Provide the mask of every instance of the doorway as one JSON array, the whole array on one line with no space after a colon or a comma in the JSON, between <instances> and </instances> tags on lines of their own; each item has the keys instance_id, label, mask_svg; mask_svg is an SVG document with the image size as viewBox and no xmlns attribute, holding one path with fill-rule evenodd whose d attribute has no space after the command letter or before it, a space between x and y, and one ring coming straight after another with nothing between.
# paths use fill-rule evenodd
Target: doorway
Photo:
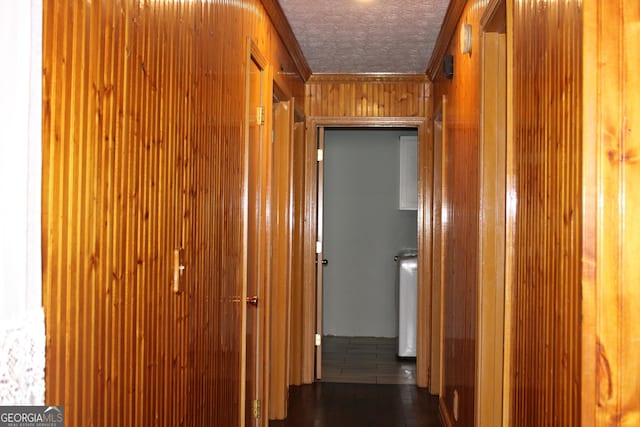
<instances>
[{"instance_id":1,"label":"doorway","mask_svg":"<svg viewBox=\"0 0 640 427\"><path fill-rule=\"evenodd\" d=\"M416 385L420 387L428 387L427 374L429 369L430 341L423 338L429 336L431 314L429 299L431 293L430 268L421 258L430 258L430 240L429 228L425 228L431 211L431 181L430 177L432 154L428 140L429 132L426 119L418 117L389 118L353 117L347 118L335 117L317 118L306 119L305 170L309 171L305 176L304 188L305 204L304 242L303 249L304 260L302 288L303 311L300 323L303 329L301 363L303 384L322 379L322 282L321 278L322 268L318 269L316 265L322 265L322 238L317 229L323 225L318 220L318 213L322 212L321 198L318 200L318 185L322 180L317 179L322 172L323 154L317 149L323 140L325 128L417 128L418 140L418 178L419 182L418 201L418 294L417 301L418 322L416 360ZM424 272L420 280L420 271Z\"/></svg>"},{"instance_id":2,"label":"doorway","mask_svg":"<svg viewBox=\"0 0 640 427\"><path fill-rule=\"evenodd\" d=\"M401 204L401 168L401 138L412 138L417 141L417 128L325 128L320 140L323 145L323 166L318 176L318 188L323 197L319 201L319 229L322 233L323 256L319 260L322 276L322 293L317 296L322 303L320 324L322 333L321 376L323 382L347 382L393 384L415 384L415 359L399 359L398 336L399 323L406 323L407 316L401 319L398 307L399 298L397 277L398 265L394 259L400 251L409 249L415 251L417 247L417 197L414 197L414 207ZM417 188L417 153L410 159L416 163L413 167L413 193ZM415 315L412 329L415 336Z\"/></svg>"},{"instance_id":3,"label":"doorway","mask_svg":"<svg viewBox=\"0 0 640 427\"><path fill-rule=\"evenodd\" d=\"M503 415L508 406L503 397L503 385L504 373L508 371L508 361L504 359L508 345L505 324L509 316L505 309L505 296L507 269L506 241L507 119L507 50L506 1L499 0L491 2L481 21L483 29L482 126L480 150L480 201L478 295L478 336L476 352L476 382L478 386L475 391L476 425L502 425L505 419Z\"/></svg>"},{"instance_id":4,"label":"doorway","mask_svg":"<svg viewBox=\"0 0 640 427\"><path fill-rule=\"evenodd\" d=\"M268 409L265 375L267 368L265 358L268 339L268 314L267 309L269 305L267 286L270 280L270 254L271 250L270 209L269 201L271 196L273 176L272 149L271 144L265 144L265 105L269 99L270 87L266 60L252 40L248 39L247 43L246 106L247 126L246 130L245 179L246 202L245 225L245 250L244 257L245 271L243 295L239 302L243 304L243 333L244 337L241 388L242 409L240 414L241 425L255 427L264 425L263 408Z\"/></svg>"}]
</instances>

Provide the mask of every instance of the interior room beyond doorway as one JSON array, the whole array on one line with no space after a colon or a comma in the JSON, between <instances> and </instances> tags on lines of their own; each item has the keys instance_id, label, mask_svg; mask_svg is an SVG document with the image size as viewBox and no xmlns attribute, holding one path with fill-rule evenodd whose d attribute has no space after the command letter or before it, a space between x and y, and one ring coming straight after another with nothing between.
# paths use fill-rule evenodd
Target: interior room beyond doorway
<instances>
[{"instance_id":1,"label":"interior room beyond doorway","mask_svg":"<svg viewBox=\"0 0 640 427\"><path fill-rule=\"evenodd\" d=\"M323 268L323 382L398 384L415 384L415 359L398 359L398 331L399 325L397 267L394 257L402 250L415 249L417 245L417 209L400 209L401 178L400 137L418 137L416 128L329 128L325 130L324 151L324 182L323 201L324 257L328 262Z\"/></svg>"}]
</instances>

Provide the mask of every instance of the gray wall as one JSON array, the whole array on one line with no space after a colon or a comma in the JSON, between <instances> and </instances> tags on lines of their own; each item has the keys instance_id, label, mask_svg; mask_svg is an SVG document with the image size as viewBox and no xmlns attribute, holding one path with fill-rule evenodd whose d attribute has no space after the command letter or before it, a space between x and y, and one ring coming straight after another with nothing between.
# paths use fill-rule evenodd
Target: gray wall
<instances>
[{"instance_id":1,"label":"gray wall","mask_svg":"<svg viewBox=\"0 0 640 427\"><path fill-rule=\"evenodd\" d=\"M326 131L325 139L324 234L324 257L330 262L324 268L323 333L327 335L397 337L396 266L393 257L401 248L416 248L417 232L417 211L398 211L399 183L399 135L416 135L416 131L411 129L335 129Z\"/></svg>"}]
</instances>

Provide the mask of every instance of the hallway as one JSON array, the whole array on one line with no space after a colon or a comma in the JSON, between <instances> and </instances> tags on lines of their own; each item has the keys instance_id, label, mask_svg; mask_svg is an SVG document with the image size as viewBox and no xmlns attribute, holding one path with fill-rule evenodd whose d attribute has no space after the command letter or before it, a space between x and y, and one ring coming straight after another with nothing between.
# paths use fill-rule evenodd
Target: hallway
<instances>
[{"instance_id":1,"label":"hallway","mask_svg":"<svg viewBox=\"0 0 640 427\"><path fill-rule=\"evenodd\" d=\"M438 417L438 397L430 395L423 389L410 385L316 383L309 385L298 386L290 388L288 418L283 421L270 421L269 427L344 427L441 427Z\"/></svg>"},{"instance_id":2,"label":"hallway","mask_svg":"<svg viewBox=\"0 0 640 427\"><path fill-rule=\"evenodd\" d=\"M352 38L352 22L361 24L386 2L349 0L357 14L334 5L327 14L349 19L348 25L319 32L294 29L279 0L24 0L0 2L0 52L8 64L0 73L0 197L0 356L0 405L60 406L67 426L268 427L271 418L274 426L443 425L454 427L493 426L640 426L640 262L640 191L640 76L640 52L630 44L640 37L639 0L435 0L447 10L431 46L394 12L377 19L392 29L361 25L390 40L403 34L426 51L418 58L426 64L409 73L391 67L325 70L311 66L298 39L316 42L332 31ZM351 353L367 353L368 362L355 362L323 348L323 336L394 336L390 333L328 330L322 308L330 304L323 291L339 256L323 255L332 244L323 224L328 132L340 128L414 129L417 134L417 230L416 364L395 366L379 352L392 346L376 343L375 353L352 341ZM391 56L364 36L327 51L347 66L367 54L387 61ZM362 305L379 321L385 312L367 301L379 276L370 268L362 288L340 301L352 315ZM395 160L376 167L371 194L400 183ZM375 210L362 206L352 216L364 223ZM393 8L419 16L406 2L387 2ZM307 18L324 25L328 16L303 10ZM374 249L373 230L356 236ZM325 366L321 382L314 382L318 366ZM365 179L350 161L349 174ZM427 1L411 0L426 14ZM380 262L392 266L393 250Z\"/></svg>"}]
</instances>

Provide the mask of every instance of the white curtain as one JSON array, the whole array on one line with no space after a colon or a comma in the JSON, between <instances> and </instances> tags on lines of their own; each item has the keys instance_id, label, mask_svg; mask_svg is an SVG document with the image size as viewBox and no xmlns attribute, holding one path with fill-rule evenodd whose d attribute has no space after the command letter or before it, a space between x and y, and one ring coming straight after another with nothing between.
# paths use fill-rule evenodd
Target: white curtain
<instances>
[{"instance_id":1,"label":"white curtain","mask_svg":"<svg viewBox=\"0 0 640 427\"><path fill-rule=\"evenodd\" d=\"M0 0L0 56L3 60L0 66L0 405L23 404L44 404L45 327L42 308L41 237L41 167L42 53L42 0Z\"/></svg>"}]
</instances>

